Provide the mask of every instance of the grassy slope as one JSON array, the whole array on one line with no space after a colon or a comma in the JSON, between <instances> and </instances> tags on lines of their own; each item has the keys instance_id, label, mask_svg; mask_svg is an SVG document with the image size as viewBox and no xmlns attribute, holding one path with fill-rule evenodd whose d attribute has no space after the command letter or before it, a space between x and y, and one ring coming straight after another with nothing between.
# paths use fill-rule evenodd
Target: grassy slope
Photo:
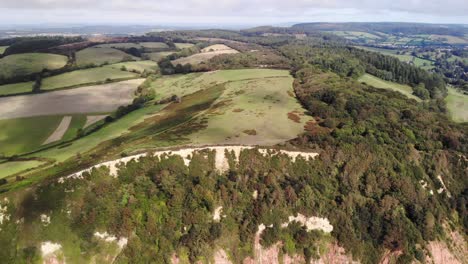
<instances>
[{"instance_id":1,"label":"grassy slope","mask_svg":"<svg viewBox=\"0 0 468 264\"><path fill-rule=\"evenodd\" d=\"M193 144L239 143L252 144L272 144L281 142L294 137L303 131L304 123L309 120L303 118L298 124L288 118L288 113L294 111L300 116L303 111L297 101L292 96L292 79L287 71L251 69L249 70L230 70L199 74L192 74L158 79L153 85L159 98L166 98L174 94L181 96L193 93L201 89L222 83L226 83L224 92L214 103L213 107L197 119L206 119L206 128L194 133L188 137ZM247 135L246 130L254 130L258 135Z\"/></svg>"},{"instance_id":2,"label":"grassy slope","mask_svg":"<svg viewBox=\"0 0 468 264\"><path fill-rule=\"evenodd\" d=\"M106 81L106 79L117 80L135 78L139 76L137 74L119 70L115 69L111 67L101 67L97 68L94 68L70 72L50 77L43 79L41 90L52 90L62 88L88 84L92 84Z\"/></svg>"},{"instance_id":3,"label":"grassy slope","mask_svg":"<svg viewBox=\"0 0 468 264\"><path fill-rule=\"evenodd\" d=\"M0 131L0 145L2 147L0 152L8 156L21 154L33 151L41 148L43 143L56 129L63 117L64 116L42 116L38 117L20 118L16 119L0 120L0 127L3 127ZM86 117L83 115L74 115L71 123L67 131L61 141L70 140L76 136L79 129L83 127L86 121ZM58 143L57 141L52 144Z\"/></svg>"},{"instance_id":4,"label":"grassy slope","mask_svg":"<svg viewBox=\"0 0 468 264\"><path fill-rule=\"evenodd\" d=\"M144 53L144 55L148 56L149 59L157 62L158 61L163 58L169 55L175 53L173 52L153 52L151 53Z\"/></svg>"},{"instance_id":5,"label":"grassy slope","mask_svg":"<svg viewBox=\"0 0 468 264\"><path fill-rule=\"evenodd\" d=\"M189 48L194 46L194 44L190 43L175 43L176 47L179 49Z\"/></svg>"},{"instance_id":6,"label":"grassy slope","mask_svg":"<svg viewBox=\"0 0 468 264\"><path fill-rule=\"evenodd\" d=\"M130 55L122 51L116 49L110 48L97 48L91 47L93 48L87 48L76 53L76 61L77 65L82 66L90 65L92 64L97 65L101 65L107 63L111 64L121 62L128 59L131 60L139 60L139 58Z\"/></svg>"},{"instance_id":7,"label":"grassy slope","mask_svg":"<svg viewBox=\"0 0 468 264\"><path fill-rule=\"evenodd\" d=\"M3 54L5 51L9 46L0 46L0 54Z\"/></svg>"},{"instance_id":8,"label":"grassy slope","mask_svg":"<svg viewBox=\"0 0 468 264\"><path fill-rule=\"evenodd\" d=\"M13 155L28 152L33 150L39 148L42 144L56 128L60 122L62 118L61 116L46 116L44 117L38 117L24 118L4 120L0 120L0 140L1 152L6 155Z\"/></svg>"},{"instance_id":9,"label":"grassy slope","mask_svg":"<svg viewBox=\"0 0 468 264\"><path fill-rule=\"evenodd\" d=\"M412 88L409 86L383 80L379 78L369 74L366 74L359 78L360 83L361 82L373 86L377 88L387 89L400 92L401 93L409 97L418 101L422 100L416 96L412 94Z\"/></svg>"},{"instance_id":10,"label":"grassy slope","mask_svg":"<svg viewBox=\"0 0 468 264\"><path fill-rule=\"evenodd\" d=\"M137 71L141 73L145 71L149 71L154 72L156 71L158 67L157 63L151 60L147 60L143 61L129 62L125 62L109 65L104 67L108 67L119 70L124 66L126 67L127 71L133 70Z\"/></svg>"},{"instance_id":11,"label":"grassy slope","mask_svg":"<svg viewBox=\"0 0 468 264\"><path fill-rule=\"evenodd\" d=\"M5 58L0 59L0 76L9 77L17 76L26 75L39 72L45 69L57 69L61 68L65 66L67 62L67 57L60 55L53 54L35 53L25 53L23 54L16 54L4 57Z\"/></svg>"},{"instance_id":12,"label":"grassy slope","mask_svg":"<svg viewBox=\"0 0 468 264\"><path fill-rule=\"evenodd\" d=\"M448 110L451 115L453 120L456 122L468 122L468 95L459 92L455 89L451 87L448 87L448 94L445 100L446 100Z\"/></svg>"},{"instance_id":13,"label":"grassy slope","mask_svg":"<svg viewBox=\"0 0 468 264\"><path fill-rule=\"evenodd\" d=\"M27 169L34 168L44 163L40 161L36 161L32 160L34 161L21 161L4 163L0 163L0 179L17 173Z\"/></svg>"},{"instance_id":14,"label":"grassy slope","mask_svg":"<svg viewBox=\"0 0 468 264\"><path fill-rule=\"evenodd\" d=\"M31 92L34 83L32 82L23 82L19 83L3 85L0 85L0 95L7 95L24 93Z\"/></svg>"}]
</instances>

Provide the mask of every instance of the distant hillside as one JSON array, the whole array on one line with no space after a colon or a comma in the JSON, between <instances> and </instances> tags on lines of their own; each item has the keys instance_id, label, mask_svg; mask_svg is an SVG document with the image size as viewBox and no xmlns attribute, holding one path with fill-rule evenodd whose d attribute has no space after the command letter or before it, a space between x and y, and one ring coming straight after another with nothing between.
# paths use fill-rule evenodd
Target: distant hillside
<instances>
[{"instance_id":1,"label":"distant hillside","mask_svg":"<svg viewBox=\"0 0 468 264\"><path fill-rule=\"evenodd\" d=\"M468 29L465 25L443 24L408 23L396 23L392 22L374 23L357 22L349 23L328 23L318 22L316 23L304 23L293 25L292 29L308 32L317 31L354 31L379 32L389 34L433 34L442 35L463 36L468 33Z\"/></svg>"}]
</instances>

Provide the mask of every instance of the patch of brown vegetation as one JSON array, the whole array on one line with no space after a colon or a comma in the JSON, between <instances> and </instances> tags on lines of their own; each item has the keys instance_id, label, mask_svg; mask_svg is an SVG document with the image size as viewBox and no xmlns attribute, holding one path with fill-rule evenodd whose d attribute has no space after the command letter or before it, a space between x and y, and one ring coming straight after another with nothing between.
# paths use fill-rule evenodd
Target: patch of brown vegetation
<instances>
[{"instance_id":1,"label":"patch of brown vegetation","mask_svg":"<svg viewBox=\"0 0 468 264\"><path fill-rule=\"evenodd\" d=\"M300 118L296 113L292 112L291 112L289 113L288 114L288 118L293 121L297 123L300 123Z\"/></svg>"},{"instance_id":2,"label":"patch of brown vegetation","mask_svg":"<svg viewBox=\"0 0 468 264\"><path fill-rule=\"evenodd\" d=\"M243 109L237 108L232 111L236 113L242 112L245 110Z\"/></svg>"},{"instance_id":3,"label":"patch of brown vegetation","mask_svg":"<svg viewBox=\"0 0 468 264\"><path fill-rule=\"evenodd\" d=\"M294 98L295 98L295 94L291 91L286 92L288 93L288 95Z\"/></svg>"},{"instance_id":4,"label":"patch of brown vegetation","mask_svg":"<svg viewBox=\"0 0 468 264\"><path fill-rule=\"evenodd\" d=\"M257 134L256 130L252 129L250 130L244 130L243 133L254 136L254 135L258 135Z\"/></svg>"}]
</instances>

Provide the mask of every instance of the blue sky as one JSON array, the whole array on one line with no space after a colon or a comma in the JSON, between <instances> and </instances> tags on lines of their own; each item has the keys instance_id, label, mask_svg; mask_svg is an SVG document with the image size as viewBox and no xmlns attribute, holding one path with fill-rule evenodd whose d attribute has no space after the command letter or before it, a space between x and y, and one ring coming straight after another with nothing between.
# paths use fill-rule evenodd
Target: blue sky
<instances>
[{"instance_id":1,"label":"blue sky","mask_svg":"<svg viewBox=\"0 0 468 264\"><path fill-rule=\"evenodd\" d=\"M175 0L0 0L0 24L29 24L68 23L137 24L208 24L217 25L228 24L251 25L278 24L292 22L312 22L389 21L468 24L468 0L363 0L328 0L324 1L310 0Z\"/></svg>"}]
</instances>

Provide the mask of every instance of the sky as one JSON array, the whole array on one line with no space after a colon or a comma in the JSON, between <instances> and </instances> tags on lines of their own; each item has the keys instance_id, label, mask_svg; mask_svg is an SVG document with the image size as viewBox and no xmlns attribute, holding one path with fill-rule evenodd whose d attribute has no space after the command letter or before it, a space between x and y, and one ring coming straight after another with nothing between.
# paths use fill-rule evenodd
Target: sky
<instances>
[{"instance_id":1,"label":"sky","mask_svg":"<svg viewBox=\"0 0 468 264\"><path fill-rule=\"evenodd\" d=\"M71 24L75 23L92 24L133 24L156 25L161 24L194 25L198 24L215 25L277 25L286 23L307 22L413 22L468 24L468 0L0 0L0 25L31 24Z\"/></svg>"}]
</instances>

